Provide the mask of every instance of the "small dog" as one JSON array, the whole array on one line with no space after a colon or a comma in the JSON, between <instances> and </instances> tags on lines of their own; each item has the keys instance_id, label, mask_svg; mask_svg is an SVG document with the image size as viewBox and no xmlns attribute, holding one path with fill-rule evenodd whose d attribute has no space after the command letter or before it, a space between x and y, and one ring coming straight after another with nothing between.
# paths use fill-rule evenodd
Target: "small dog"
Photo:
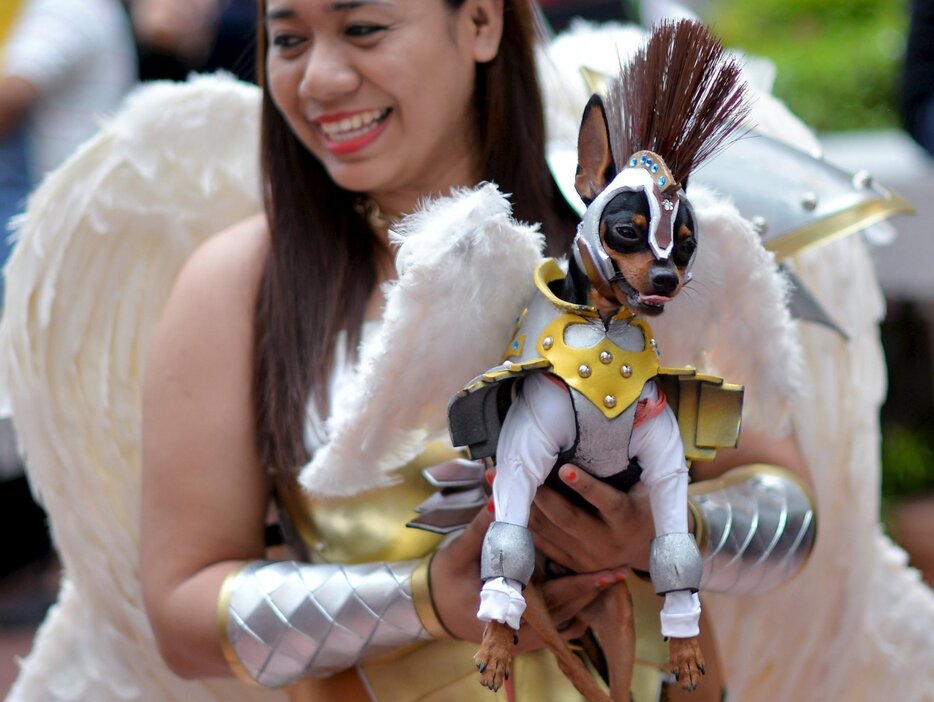
<instances>
[{"instance_id":1,"label":"small dog","mask_svg":"<svg viewBox=\"0 0 934 702\"><path fill-rule=\"evenodd\" d=\"M574 185L587 207L564 272L551 260L536 270L537 295L523 313L505 362L471 382L448 407L453 444L469 446L472 458L496 456L497 476L493 486L496 519L487 534L481 556L482 593L478 618L488 622L475 660L484 686L497 691L508 675L521 614L556 655L560 667L588 700L605 700L607 696L556 632L539 591L529 583L535 564L534 546L526 526L535 489L545 481L580 501L555 475L557 467L569 461L624 491L641 481L648 486L657 535L651 546L650 569L655 590L666 598L661 627L669 640L669 668L684 689L694 689L705 671L698 639L699 589L702 562L692 535L687 534L687 469L678 425L655 378L660 375L657 348L645 317L658 316L689 280L697 246L696 218L683 191L690 171L728 139L748 111L735 63L722 61L722 46L696 21L662 24L610 90L610 117L624 125L612 135L605 101L595 94L586 106L578 139L578 169ZM628 700L634 661L631 597L623 581L601 592L590 624L606 656L612 700ZM610 146L615 135L618 147L631 154L619 169Z\"/></svg>"},{"instance_id":2,"label":"small dog","mask_svg":"<svg viewBox=\"0 0 934 702\"><path fill-rule=\"evenodd\" d=\"M562 282L553 285L560 301L598 309L601 323L608 330L612 324L632 329L631 319L618 319L621 310L645 316L661 315L665 305L679 293L689 276L689 266L696 252L697 240L693 215L689 207L678 206L672 227L674 235L662 257L654 253L660 246L646 189L623 189L610 197L596 223L599 244L611 263L612 275L600 275L597 269L600 265L591 243L579 235L575 242L577 249L569 258L567 275ZM611 655L606 656L613 699L627 700L633 668L634 642L631 599L624 581L599 594L601 615L591 622L598 640ZM602 100L594 95L585 110L579 141L579 165L576 186L584 202L590 206L617 176L610 152L608 131ZM532 585L526 589L526 619L554 651L564 671L589 699L605 699L605 695L556 633L539 594ZM475 660L481 672L481 683L495 691L503 683L511 660L516 632L509 624L494 620L488 622L483 642ZM697 636L669 639L671 670L686 689L694 689L705 668ZM624 488L633 485L644 467L628 461L623 472L601 470L599 475ZM646 156L649 169L660 164L656 173L669 173L658 155ZM638 406L631 423L624 423L623 433L641 420ZM514 524L516 520L498 512L497 519ZM510 474L499 469L496 481L509 479ZM697 568L701 557L697 554L688 567ZM558 488L552 469L547 482ZM512 425L504 424L500 442ZM686 494L687 472L680 478ZM622 435L619 441L628 446L628 437ZM641 161L637 168L650 174ZM680 445L679 435L670 439ZM686 514L686 505L682 501L680 509ZM648 347L650 339L643 339L643 346ZM498 553L499 546L488 546ZM669 174L666 182L675 183ZM679 456L683 466L683 449Z\"/></svg>"}]
</instances>

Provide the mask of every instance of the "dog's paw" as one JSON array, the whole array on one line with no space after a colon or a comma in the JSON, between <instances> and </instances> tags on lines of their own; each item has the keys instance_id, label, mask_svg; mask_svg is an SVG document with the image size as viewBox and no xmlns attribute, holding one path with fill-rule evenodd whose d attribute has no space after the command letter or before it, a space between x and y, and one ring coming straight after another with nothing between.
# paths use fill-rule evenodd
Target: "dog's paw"
<instances>
[{"instance_id":1,"label":"dog's paw","mask_svg":"<svg viewBox=\"0 0 934 702\"><path fill-rule=\"evenodd\" d=\"M480 683L496 693L508 677L516 638L516 632L506 624L495 622L489 622L486 627L480 649L474 656L474 660L480 673Z\"/></svg>"},{"instance_id":2,"label":"dog's paw","mask_svg":"<svg viewBox=\"0 0 934 702\"><path fill-rule=\"evenodd\" d=\"M705 662L700 648L698 636L689 638L669 638L669 669L684 690L692 691L696 688L705 672Z\"/></svg>"}]
</instances>

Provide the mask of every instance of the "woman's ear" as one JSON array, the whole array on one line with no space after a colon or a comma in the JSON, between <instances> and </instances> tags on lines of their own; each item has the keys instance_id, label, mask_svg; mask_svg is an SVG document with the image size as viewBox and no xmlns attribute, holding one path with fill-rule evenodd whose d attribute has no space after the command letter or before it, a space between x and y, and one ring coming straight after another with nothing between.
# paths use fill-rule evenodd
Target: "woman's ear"
<instances>
[{"instance_id":1,"label":"woman's ear","mask_svg":"<svg viewBox=\"0 0 934 702\"><path fill-rule=\"evenodd\" d=\"M490 62L497 56L503 31L503 0L467 0L463 9L468 13L471 22L474 60L480 63Z\"/></svg>"}]
</instances>

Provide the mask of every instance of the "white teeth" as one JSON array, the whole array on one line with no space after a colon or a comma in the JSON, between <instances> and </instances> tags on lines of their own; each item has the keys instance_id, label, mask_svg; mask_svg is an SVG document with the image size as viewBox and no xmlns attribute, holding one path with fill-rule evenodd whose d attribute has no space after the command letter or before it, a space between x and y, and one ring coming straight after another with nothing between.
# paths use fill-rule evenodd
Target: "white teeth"
<instances>
[{"instance_id":1,"label":"white teeth","mask_svg":"<svg viewBox=\"0 0 934 702\"><path fill-rule=\"evenodd\" d=\"M389 112L389 108L381 110L372 110L354 115L336 122L318 123L321 129L329 140L336 141L346 141L358 138L375 128L378 124Z\"/></svg>"}]
</instances>

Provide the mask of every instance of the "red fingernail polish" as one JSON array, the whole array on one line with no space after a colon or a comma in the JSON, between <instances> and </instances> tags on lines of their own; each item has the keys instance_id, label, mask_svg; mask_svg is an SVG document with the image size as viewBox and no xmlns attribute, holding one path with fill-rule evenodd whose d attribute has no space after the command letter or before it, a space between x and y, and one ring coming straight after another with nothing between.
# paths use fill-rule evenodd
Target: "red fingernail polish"
<instances>
[{"instance_id":1,"label":"red fingernail polish","mask_svg":"<svg viewBox=\"0 0 934 702\"><path fill-rule=\"evenodd\" d=\"M491 486L494 482L495 474L492 470L487 470L485 474L485 478L487 483Z\"/></svg>"},{"instance_id":2,"label":"red fingernail polish","mask_svg":"<svg viewBox=\"0 0 934 702\"><path fill-rule=\"evenodd\" d=\"M600 577L597 581L597 586L600 587L604 587L608 586L611 582L610 578L603 576L604 577Z\"/></svg>"},{"instance_id":3,"label":"red fingernail polish","mask_svg":"<svg viewBox=\"0 0 934 702\"><path fill-rule=\"evenodd\" d=\"M621 582L625 580L625 575L621 573L617 573L615 576L615 581L617 582Z\"/></svg>"},{"instance_id":4,"label":"red fingernail polish","mask_svg":"<svg viewBox=\"0 0 934 702\"><path fill-rule=\"evenodd\" d=\"M563 478L566 482L571 483L576 482L578 478L578 474L576 470L572 469L566 469L563 474Z\"/></svg>"},{"instance_id":5,"label":"red fingernail polish","mask_svg":"<svg viewBox=\"0 0 934 702\"><path fill-rule=\"evenodd\" d=\"M494 500L490 499L487 504L486 508L489 513L494 513Z\"/></svg>"}]
</instances>

